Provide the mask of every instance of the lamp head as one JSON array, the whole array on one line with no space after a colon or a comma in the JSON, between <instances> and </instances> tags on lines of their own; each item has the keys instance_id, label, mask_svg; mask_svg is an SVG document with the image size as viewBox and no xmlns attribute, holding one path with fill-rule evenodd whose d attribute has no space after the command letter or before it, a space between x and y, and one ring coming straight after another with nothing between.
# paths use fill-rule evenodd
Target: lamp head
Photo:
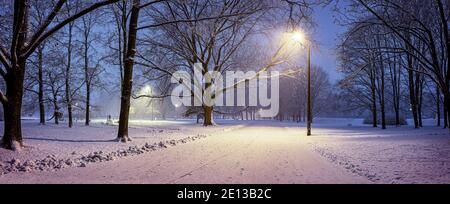
<instances>
[{"instance_id":1,"label":"lamp head","mask_svg":"<svg viewBox=\"0 0 450 204\"><path fill-rule=\"evenodd\" d=\"M304 33L299 31L296 31L292 33L291 36L291 40L295 41L293 42L304 44L306 42L306 38Z\"/></svg>"}]
</instances>

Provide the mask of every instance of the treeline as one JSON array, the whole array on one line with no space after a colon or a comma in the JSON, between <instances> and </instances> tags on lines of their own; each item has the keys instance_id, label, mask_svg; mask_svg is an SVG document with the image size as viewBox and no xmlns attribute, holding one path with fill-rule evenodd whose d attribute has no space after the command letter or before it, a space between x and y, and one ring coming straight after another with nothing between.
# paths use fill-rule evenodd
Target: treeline
<instances>
[{"instance_id":1,"label":"treeline","mask_svg":"<svg viewBox=\"0 0 450 204\"><path fill-rule=\"evenodd\" d=\"M450 93L450 42L449 33L450 5L449 1L433 0L428 1L410 0L356 0L351 2L351 6L342 13L341 23L347 26L348 30L342 37L342 41L339 47L340 71L346 76L339 84L350 107L370 110L373 127L381 126L385 130L388 119L392 119L397 126L402 124L403 119L412 116L415 129L423 125L424 114L437 119L437 126L449 127ZM440 124L442 118L444 123Z\"/></svg>"},{"instance_id":2,"label":"treeline","mask_svg":"<svg viewBox=\"0 0 450 204\"><path fill-rule=\"evenodd\" d=\"M288 76L282 76L280 80L280 111L278 115L275 119L282 121L285 120L290 120L296 122L305 122L307 117L307 75L307 70L303 67L299 67L293 70L297 70L296 73ZM332 109L336 103L332 102L338 92L334 90L328 74L323 67L316 66L311 66L311 93L313 118L320 116L328 116L332 115Z\"/></svg>"}]
</instances>

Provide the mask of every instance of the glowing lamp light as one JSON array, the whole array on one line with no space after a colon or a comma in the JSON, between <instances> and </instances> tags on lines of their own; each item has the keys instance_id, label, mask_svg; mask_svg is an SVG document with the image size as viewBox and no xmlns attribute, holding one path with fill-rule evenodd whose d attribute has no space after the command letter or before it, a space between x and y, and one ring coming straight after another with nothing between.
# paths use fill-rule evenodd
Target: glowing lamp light
<instances>
[{"instance_id":1,"label":"glowing lamp light","mask_svg":"<svg viewBox=\"0 0 450 204\"><path fill-rule=\"evenodd\" d=\"M141 90L141 94L143 95L147 94L151 94L152 92L152 87L149 85L144 86Z\"/></svg>"},{"instance_id":2,"label":"glowing lamp light","mask_svg":"<svg viewBox=\"0 0 450 204\"><path fill-rule=\"evenodd\" d=\"M305 37L304 33L297 31L295 32L293 32L291 36L291 39L295 42L303 44L305 41Z\"/></svg>"}]
</instances>

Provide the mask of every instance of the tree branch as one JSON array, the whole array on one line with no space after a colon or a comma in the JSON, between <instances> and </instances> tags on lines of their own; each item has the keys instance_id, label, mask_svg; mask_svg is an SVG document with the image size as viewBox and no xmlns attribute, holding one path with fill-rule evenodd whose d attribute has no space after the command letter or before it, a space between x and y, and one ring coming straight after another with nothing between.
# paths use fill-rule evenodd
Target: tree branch
<instances>
[{"instance_id":1,"label":"tree branch","mask_svg":"<svg viewBox=\"0 0 450 204\"><path fill-rule=\"evenodd\" d=\"M52 11L47 17L43 24L39 27L35 33L30 39L31 39L30 42L36 42L38 39L46 29L56 16L66 1L67 0L59 0L56 5L53 9Z\"/></svg>"},{"instance_id":2,"label":"tree branch","mask_svg":"<svg viewBox=\"0 0 450 204\"><path fill-rule=\"evenodd\" d=\"M3 94L2 90L0 90L0 102L3 104L7 103L8 101L7 97Z\"/></svg>"},{"instance_id":3,"label":"tree branch","mask_svg":"<svg viewBox=\"0 0 450 204\"><path fill-rule=\"evenodd\" d=\"M181 19L168 21L160 23L153 24L145 26L139 27L138 30L150 28L153 28L170 24L181 23L189 23L202 21L218 19L232 17L242 15L250 15L256 12L257 11L253 11L251 12L237 13L231 14L214 16L195 19Z\"/></svg>"},{"instance_id":4,"label":"tree branch","mask_svg":"<svg viewBox=\"0 0 450 204\"><path fill-rule=\"evenodd\" d=\"M149 2L141 5L140 8L141 9L145 7L149 6L156 3L167 1L168 0L156 0Z\"/></svg>"},{"instance_id":5,"label":"tree branch","mask_svg":"<svg viewBox=\"0 0 450 204\"><path fill-rule=\"evenodd\" d=\"M168 94L166 95L160 95L156 96L152 95L139 95L137 96L133 94L132 97L133 99L146 98L156 99L160 99L173 96L173 95Z\"/></svg>"},{"instance_id":6,"label":"tree branch","mask_svg":"<svg viewBox=\"0 0 450 204\"><path fill-rule=\"evenodd\" d=\"M23 57L27 57L32 54L32 52L36 49L39 44L59 30L69 23L77 19L94 10L101 7L117 2L119 0L107 0L100 2L96 3L85 9L76 14L75 14L56 25L52 28L35 39L35 40L30 42L28 47L25 52Z\"/></svg>"},{"instance_id":7,"label":"tree branch","mask_svg":"<svg viewBox=\"0 0 450 204\"><path fill-rule=\"evenodd\" d=\"M4 52L0 51L0 61L6 69L7 70L11 68L11 66L10 66L6 57L3 53Z\"/></svg>"}]
</instances>

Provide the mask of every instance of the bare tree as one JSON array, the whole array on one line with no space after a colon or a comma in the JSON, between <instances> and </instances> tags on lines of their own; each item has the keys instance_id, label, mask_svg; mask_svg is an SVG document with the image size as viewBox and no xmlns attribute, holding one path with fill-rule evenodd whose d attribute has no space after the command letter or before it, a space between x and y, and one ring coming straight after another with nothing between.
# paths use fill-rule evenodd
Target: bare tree
<instances>
[{"instance_id":1,"label":"bare tree","mask_svg":"<svg viewBox=\"0 0 450 204\"><path fill-rule=\"evenodd\" d=\"M127 44L126 51L126 55L124 63L124 73L122 85L121 100L120 115L119 122L118 137L117 135L119 141L124 142L130 141L130 138L128 134L128 126L130 106L131 95L132 87L132 80L134 61L136 50L136 43L138 23L139 13L141 8L140 0L133 0L128 29L128 35Z\"/></svg>"},{"instance_id":2,"label":"bare tree","mask_svg":"<svg viewBox=\"0 0 450 204\"><path fill-rule=\"evenodd\" d=\"M65 34L67 38L67 42L63 42L62 44L65 44L67 49L67 57L66 66L64 74L65 84L65 102L67 107L68 121L68 125L70 129L73 125L73 105L71 84L72 82L72 58L74 46L74 34L75 22L71 22L66 25L67 31ZM78 12L78 8L80 5L79 1L70 2L72 1L66 1L64 12L68 17Z\"/></svg>"},{"instance_id":3,"label":"bare tree","mask_svg":"<svg viewBox=\"0 0 450 204\"><path fill-rule=\"evenodd\" d=\"M4 69L0 70L0 74L6 82L6 94L0 91L0 100L3 105L5 122L4 129L4 133L2 141L4 147L10 149L15 149L20 148L23 144L21 122L21 113L24 82L24 76L26 68L26 61L29 57L43 41L49 37L69 23L86 14L98 8L119 1L117 0L106 0L95 3L75 14L58 22L54 22L56 17L67 0L58 0L52 7L51 12L48 13L45 21L36 29L30 32L29 19L29 0L15 0L13 8L13 18L11 30L11 35L9 50L9 54L6 50L7 48L4 44L0 45L0 61L3 65Z\"/></svg>"},{"instance_id":4,"label":"bare tree","mask_svg":"<svg viewBox=\"0 0 450 204\"><path fill-rule=\"evenodd\" d=\"M428 1L394 1L390 0L376 1L357 0L356 3L376 19L371 23L376 23L384 26L396 36L399 40L403 41L404 46L392 49L388 49L389 51L404 52L408 57L408 69L411 71L409 75L410 89L410 96L412 108L417 114L413 114L416 128L421 125L421 106L420 102L422 94L422 83L424 75L433 81L440 88L444 98L444 108L448 110L450 106L450 60L448 56L450 55L450 46L448 20L450 14L445 12L449 8L448 1L444 2L440 0ZM412 72L419 73L415 78L412 76ZM449 117L448 112L444 111L445 117ZM416 83L414 91L411 84Z\"/></svg>"},{"instance_id":5,"label":"bare tree","mask_svg":"<svg viewBox=\"0 0 450 204\"><path fill-rule=\"evenodd\" d=\"M93 41L98 39L94 30L95 25L97 24L101 17L101 13L97 12L92 12L81 17L81 24L80 29L82 34L82 38L81 42L83 49L82 53L84 65L84 74L85 94L85 125L89 126L90 122L91 102L92 82L95 77L99 74L99 70L96 68L99 68L98 64L95 66L90 65L91 58L92 54L91 54L93 47Z\"/></svg>"},{"instance_id":6,"label":"bare tree","mask_svg":"<svg viewBox=\"0 0 450 204\"><path fill-rule=\"evenodd\" d=\"M307 88L307 74L304 68L295 68L301 72L295 72L295 74L290 75L286 75L281 78L280 89L280 113L277 118L280 120L292 119L292 121L299 122L306 116ZM331 93L332 95L331 87L331 83L328 75L323 68L313 65L311 71L311 75L312 99L313 117L317 117L324 113L326 113L332 104L329 100Z\"/></svg>"},{"instance_id":7,"label":"bare tree","mask_svg":"<svg viewBox=\"0 0 450 204\"><path fill-rule=\"evenodd\" d=\"M125 55L126 54L125 49L127 46L127 24L129 17L128 13L130 1L122 0L120 2L113 5L112 8L114 18L114 22L116 26L116 33L112 36L116 38L117 38L115 42L113 42L117 44L117 48L115 48L117 53L115 57L118 61L119 68L120 72L120 79L122 84L123 78L123 67L124 63Z\"/></svg>"},{"instance_id":8,"label":"bare tree","mask_svg":"<svg viewBox=\"0 0 450 204\"><path fill-rule=\"evenodd\" d=\"M357 26L349 28L349 32L344 35L344 40L340 46L340 50L341 72L345 74L345 78L340 82L340 86L346 91L348 95L355 99L355 105L365 107L371 111L372 115L372 124L374 128L378 126L377 102L380 91L379 84L379 71L377 71L377 64L379 65L377 58L377 52L373 36L373 32L370 28L362 29ZM381 102L384 100L378 100Z\"/></svg>"},{"instance_id":9,"label":"bare tree","mask_svg":"<svg viewBox=\"0 0 450 204\"><path fill-rule=\"evenodd\" d=\"M44 78L43 74L44 64L44 51L46 47L44 42L36 48L36 52L34 58L30 60L32 65L38 70L28 75L28 80L29 84L25 87L30 87L25 90L38 95L39 110L40 124L43 125L45 124L45 118L46 112L45 114L44 83ZM30 25L35 29L44 22L46 16L45 15L46 7L36 1L34 1L31 8L32 9L31 20ZM37 91L35 87L37 83Z\"/></svg>"}]
</instances>

